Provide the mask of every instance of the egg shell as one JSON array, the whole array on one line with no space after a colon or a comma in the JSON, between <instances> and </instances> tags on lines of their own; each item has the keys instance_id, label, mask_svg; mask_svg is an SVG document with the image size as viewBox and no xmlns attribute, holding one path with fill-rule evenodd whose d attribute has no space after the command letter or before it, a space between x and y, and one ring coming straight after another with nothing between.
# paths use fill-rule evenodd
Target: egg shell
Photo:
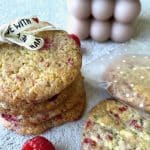
<instances>
[{"instance_id":1,"label":"egg shell","mask_svg":"<svg viewBox=\"0 0 150 150\"><path fill-rule=\"evenodd\" d=\"M70 14L80 19L87 19L91 14L91 0L68 0L68 9Z\"/></svg>"},{"instance_id":2,"label":"egg shell","mask_svg":"<svg viewBox=\"0 0 150 150\"><path fill-rule=\"evenodd\" d=\"M91 20L89 19L80 20L76 18L71 16L69 19L68 28L68 32L71 34L76 34L80 39L81 40L88 38L90 34L90 26Z\"/></svg>"},{"instance_id":3,"label":"egg shell","mask_svg":"<svg viewBox=\"0 0 150 150\"><path fill-rule=\"evenodd\" d=\"M91 30L90 32L91 38L99 42L103 42L109 39L111 32L111 22L109 21L105 22L107 21L101 21L93 20L91 24Z\"/></svg>"},{"instance_id":4,"label":"egg shell","mask_svg":"<svg viewBox=\"0 0 150 150\"><path fill-rule=\"evenodd\" d=\"M140 0L117 0L116 2L114 14L116 20L123 23L130 23L134 21L137 17L139 14L141 10L141 5L139 1Z\"/></svg>"},{"instance_id":5,"label":"egg shell","mask_svg":"<svg viewBox=\"0 0 150 150\"><path fill-rule=\"evenodd\" d=\"M115 1L113 0L93 0L92 3L92 7L91 5L92 9L92 15L93 15L95 19L100 20L107 20L113 16L114 9L115 3Z\"/></svg>"},{"instance_id":6,"label":"egg shell","mask_svg":"<svg viewBox=\"0 0 150 150\"><path fill-rule=\"evenodd\" d=\"M133 25L131 24L125 24L117 22L114 22L112 26L111 35L111 39L116 42L125 42L129 40L131 37L132 39L133 31Z\"/></svg>"}]
</instances>

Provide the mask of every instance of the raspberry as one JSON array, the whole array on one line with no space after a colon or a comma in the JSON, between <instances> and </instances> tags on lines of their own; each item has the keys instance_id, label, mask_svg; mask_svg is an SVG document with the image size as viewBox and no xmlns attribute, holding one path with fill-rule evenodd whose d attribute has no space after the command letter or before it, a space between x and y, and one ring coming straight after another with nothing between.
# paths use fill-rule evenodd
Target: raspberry
<instances>
[{"instance_id":1,"label":"raspberry","mask_svg":"<svg viewBox=\"0 0 150 150\"><path fill-rule=\"evenodd\" d=\"M32 18L36 23L40 23L39 22L38 18Z\"/></svg>"},{"instance_id":2,"label":"raspberry","mask_svg":"<svg viewBox=\"0 0 150 150\"><path fill-rule=\"evenodd\" d=\"M79 47L81 46L81 44L79 39L77 35L73 34L69 34L69 37L74 40Z\"/></svg>"},{"instance_id":3,"label":"raspberry","mask_svg":"<svg viewBox=\"0 0 150 150\"><path fill-rule=\"evenodd\" d=\"M44 39L44 44L42 48L40 49L43 50L43 49L47 50L53 46L54 46L54 44L52 40L51 40L47 37L45 38Z\"/></svg>"},{"instance_id":4,"label":"raspberry","mask_svg":"<svg viewBox=\"0 0 150 150\"><path fill-rule=\"evenodd\" d=\"M112 135L108 134L110 135L107 135L107 140L108 138L111 142L113 139Z\"/></svg>"},{"instance_id":5,"label":"raspberry","mask_svg":"<svg viewBox=\"0 0 150 150\"><path fill-rule=\"evenodd\" d=\"M89 138L85 138L84 141L84 143L89 144L94 147L96 146L96 142L93 140Z\"/></svg>"},{"instance_id":6,"label":"raspberry","mask_svg":"<svg viewBox=\"0 0 150 150\"><path fill-rule=\"evenodd\" d=\"M119 107L119 111L122 112L126 111L128 108L127 106L121 106L123 107Z\"/></svg>"},{"instance_id":7,"label":"raspberry","mask_svg":"<svg viewBox=\"0 0 150 150\"><path fill-rule=\"evenodd\" d=\"M93 123L89 120L88 120L86 124L86 128L90 128L91 127Z\"/></svg>"},{"instance_id":8,"label":"raspberry","mask_svg":"<svg viewBox=\"0 0 150 150\"><path fill-rule=\"evenodd\" d=\"M37 136L33 138L24 143L24 144L22 148L22 150L55 150L55 149L52 143L45 138L41 136Z\"/></svg>"},{"instance_id":9,"label":"raspberry","mask_svg":"<svg viewBox=\"0 0 150 150\"><path fill-rule=\"evenodd\" d=\"M68 58L67 64L71 65L72 67L74 63L73 60L74 59Z\"/></svg>"},{"instance_id":10,"label":"raspberry","mask_svg":"<svg viewBox=\"0 0 150 150\"><path fill-rule=\"evenodd\" d=\"M131 121L130 125L136 128L137 129L142 129L142 126L139 125L137 120L133 120L135 119L131 120Z\"/></svg>"},{"instance_id":11,"label":"raspberry","mask_svg":"<svg viewBox=\"0 0 150 150\"><path fill-rule=\"evenodd\" d=\"M3 118L8 121L12 122L15 121L13 122L17 121L17 118L14 116L7 114L1 114L2 118Z\"/></svg>"}]
</instances>

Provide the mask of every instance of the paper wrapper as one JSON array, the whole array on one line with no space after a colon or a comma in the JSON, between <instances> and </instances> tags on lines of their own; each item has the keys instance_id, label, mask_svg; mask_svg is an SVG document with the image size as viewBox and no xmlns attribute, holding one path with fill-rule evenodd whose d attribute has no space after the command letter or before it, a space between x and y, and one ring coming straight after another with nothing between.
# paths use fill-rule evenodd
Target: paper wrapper
<instances>
[{"instance_id":1,"label":"paper wrapper","mask_svg":"<svg viewBox=\"0 0 150 150\"><path fill-rule=\"evenodd\" d=\"M113 97L124 103L125 103L138 109L145 114L149 115L150 117L150 51L144 49L140 50L135 49L133 50L129 45L124 51L120 52L120 50L119 50L114 53L113 52L102 57L83 67L82 72L88 82L94 86L102 88L105 88L110 94Z\"/></svg>"}]
</instances>

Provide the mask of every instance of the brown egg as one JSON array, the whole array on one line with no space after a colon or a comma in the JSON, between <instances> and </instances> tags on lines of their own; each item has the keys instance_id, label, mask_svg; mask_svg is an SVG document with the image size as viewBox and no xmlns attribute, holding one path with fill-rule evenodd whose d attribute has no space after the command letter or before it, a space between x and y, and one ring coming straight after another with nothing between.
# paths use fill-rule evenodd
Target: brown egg
<instances>
[{"instance_id":1,"label":"brown egg","mask_svg":"<svg viewBox=\"0 0 150 150\"><path fill-rule=\"evenodd\" d=\"M107 20L113 16L114 8L115 4L114 0L93 0L92 3L92 14L94 17L95 18L98 20Z\"/></svg>"},{"instance_id":2,"label":"brown egg","mask_svg":"<svg viewBox=\"0 0 150 150\"><path fill-rule=\"evenodd\" d=\"M81 20L77 19L74 17L70 17L69 20L68 28L68 32L72 34L76 34L81 40L88 38L90 33L90 19Z\"/></svg>"},{"instance_id":3,"label":"brown egg","mask_svg":"<svg viewBox=\"0 0 150 150\"><path fill-rule=\"evenodd\" d=\"M118 22L114 22L112 26L111 37L112 40L116 42L126 42L127 41L132 37L133 33L133 28L132 24L123 24Z\"/></svg>"},{"instance_id":4,"label":"brown egg","mask_svg":"<svg viewBox=\"0 0 150 150\"><path fill-rule=\"evenodd\" d=\"M109 22L101 21L99 21L93 20L91 24L91 29L90 33L91 37L92 38L97 41L99 42L103 42L109 39L111 32L111 22L107 21Z\"/></svg>"},{"instance_id":5,"label":"brown egg","mask_svg":"<svg viewBox=\"0 0 150 150\"><path fill-rule=\"evenodd\" d=\"M91 14L91 0L68 0L68 7L69 13L70 13L74 16L80 19L84 19L88 18Z\"/></svg>"},{"instance_id":6,"label":"brown egg","mask_svg":"<svg viewBox=\"0 0 150 150\"><path fill-rule=\"evenodd\" d=\"M140 0L117 0L116 3L114 15L116 20L123 23L130 23L134 21L136 19L139 14L141 9L141 5L139 1Z\"/></svg>"}]
</instances>

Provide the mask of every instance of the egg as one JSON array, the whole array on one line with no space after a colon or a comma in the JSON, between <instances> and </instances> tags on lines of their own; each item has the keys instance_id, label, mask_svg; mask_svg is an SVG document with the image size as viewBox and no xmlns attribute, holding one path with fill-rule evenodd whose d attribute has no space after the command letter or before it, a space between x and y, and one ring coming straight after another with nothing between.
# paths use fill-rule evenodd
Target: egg
<instances>
[{"instance_id":1,"label":"egg","mask_svg":"<svg viewBox=\"0 0 150 150\"><path fill-rule=\"evenodd\" d=\"M88 18L91 14L91 0L68 0L68 7L69 13L70 13L74 16L80 19L84 19Z\"/></svg>"},{"instance_id":2,"label":"egg","mask_svg":"<svg viewBox=\"0 0 150 150\"><path fill-rule=\"evenodd\" d=\"M113 0L93 0L92 3L92 7L91 5L92 9L92 14L95 19L100 20L107 20L113 16L114 7L115 5L115 1Z\"/></svg>"},{"instance_id":3,"label":"egg","mask_svg":"<svg viewBox=\"0 0 150 150\"><path fill-rule=\"evenodd\" d=\"M133 28L132 24L127 24L116 22L115 21L112 25L111 35L111 39L116 42L126 42L127 41L132 37L133 33Z\"/></svg>"},{"instance_id":4,"label":"egg","mask_svg":"<svg viewBox=\"0 0 150 150\"><path fill-rule=\"evenodd\" d=\"M115 19L120 22L125 23L130 23L134 21L137 17L139 14L141 10L141 5L139 1L140 0L117 0L116 2L114 14Z\"/></svg>"},{"instance_id":5,"label":"egg","mask_svg":"<svg viewBox=\"0 0 150 150\"><path fill-rule=\"evenodd\" d=\"M70 17L69 20L68 28L68 32L72 34L76 34L80 39L81 40L88 38L90 33L90 19L87 19L83 20L85 19L80 20L74 17Z\"/></svg>"},{"instance_id":6,"label":"egg","mask_svg":"<svg viewBox=\"0 0 150 150\"><path fill-rule=\"evenodd\" d=\"M91 24L91 29L90 34L93 39L99 42L103 42L109 39L111 32L111 22L107 21L109 22L101 21L93 20Z\"/></svg>"}]
</instances>

